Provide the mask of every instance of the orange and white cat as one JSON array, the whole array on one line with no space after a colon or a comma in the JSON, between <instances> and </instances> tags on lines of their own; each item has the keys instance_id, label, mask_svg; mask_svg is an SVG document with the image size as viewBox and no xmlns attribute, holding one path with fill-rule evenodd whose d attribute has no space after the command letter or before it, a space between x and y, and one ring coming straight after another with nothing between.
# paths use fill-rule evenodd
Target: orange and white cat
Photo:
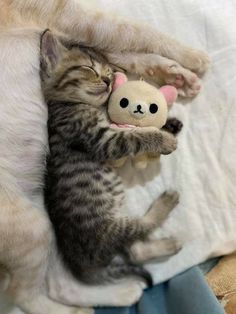
<instances>
[{"instance_id":1,"label":"orange and white cat","mask_svg":"<svg viewBox=\"0 0 236 314\"><path fill-rule=\"evenodd\" d=\"M39 74L39 57L40 35L47 27L58 33L68 35L72 43L83 42L100 49L108 58L110 62L126 70L161 83L173 84L178 88L179 94L191 97L197 94L200 88L200 77L209 67L209 60L206 54L183 45L156 30L142 25L134 24L105 15L100 12L93 12L83 8L78 0L0 0L0 113L0 206L1 210L0 227L0 288L12 297L17 305L29 314L60 314L89 313L93 311L71 307L70 305L78 306L111 305L123 306L133 304L141 297L143 286L139 281L130 279L116 285L89 287L78 282L64 269L57 254L51 225L44 209L43 196L43 181L45 165L45 157L48 149L46 125L47 121L47 110L42 97Z\"/></svg>"}]
</instances>

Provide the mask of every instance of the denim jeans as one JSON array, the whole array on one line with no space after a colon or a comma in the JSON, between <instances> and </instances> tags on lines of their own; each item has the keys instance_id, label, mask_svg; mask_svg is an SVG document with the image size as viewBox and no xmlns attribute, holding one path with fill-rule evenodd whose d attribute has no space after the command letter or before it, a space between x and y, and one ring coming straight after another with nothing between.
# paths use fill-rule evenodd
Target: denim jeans
<instances>
[{"instance_id":1,"label":"denim jeans","mask_svg":"<svg viewBox=\"0 0 236 314\"><path fill-rule=\"evenodd\" d=\"M129 308L97 308L95 314L223 314L225 313L222 307L217 300L210 288L209 288L199 267L193 267L185 272L174 277L165 283L157 285L150 289L145 290L144 294L139 303Z\"/></svg>"}]
</instances>

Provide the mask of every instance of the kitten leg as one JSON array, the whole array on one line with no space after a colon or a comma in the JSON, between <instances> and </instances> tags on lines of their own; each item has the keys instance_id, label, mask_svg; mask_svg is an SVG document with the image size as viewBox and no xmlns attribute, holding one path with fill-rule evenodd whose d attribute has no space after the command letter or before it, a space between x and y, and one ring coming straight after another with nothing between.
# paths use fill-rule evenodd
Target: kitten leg
<instances>
[{"instance_id":1,"label":"kitten leg","mask_svg":"<svg viewBox=\"0 0 236 314\"><path fill-rule=\"evenodd\" d=\"M45 0L38 1L38 0L25 1L13 0L6 0L6 5L8 5L11 13L11 21L18 18L18 14L26 24L29 20L33 20L41 26L55 29L69 35L76 40L85 42L100 49L108 51L128 51L148 53L155 53L176 61L184 67L200 75L204 73L209 66L210 61L206 53L189 47L182 44L170 36L166 35L147 25L134 23L100 12L92 11L73 0L64 1L58 0L49 1Z\"/></svg>"},{"instance_id":2,"label":"kitten leg","mask_svg":"<svg viewBox=\"0 0 236 314\"><path fill-rule=\"evenodd\" d=\"M114 129L106 125L103 127L98 128L95 124L91 129L90 133L87 132L87 128L84 132L83 126L77 129L73 132L68 128L60 127L65 137L71 140L69 146L75 150L80 149L81 145L85 144L90 152L91 150L91 158L92 158L98 161L103 161L116 160L124 157L137 155L142 153L169 154L173 152L177 147L177 139L170 133L158 129L154 127L134 128L136 129L126 131ZM83 132L83 139L79 138L77 134ZM86 115L84 119L87 119Z\"/></svg>"},{"instance_id":3,"label":"kitten leg","mask_svg":"<svg viewBox=\"0 0 236 314\"><path fill-rule=\"evenodd\" d=\"M154 127L137 128L132 131L118 131L108 127L103 129L98 129L94 128L93 137L92 139L90 134L90 139L86 142L94 143L93 148L93 153L92 157L98 160L105 161L112 160L116 160L128 156L132 156L143 153L165 154L169 154L174 151L177 147L177 141L175 137L171 134L165 131L161 131ZM73 134L75 135L70 134L69 136L73 136L71 146L75 149L81 143L77 143L78 138L76 137L77 133ZM99 131L99 130L104 130L101 137ZM100 137L98 140L98 134Z\"/></svg>"},{"instance_id":4,"label":"kitten leg","mask_svg":"<svg viewBox=\"0 0 236 314\"><path fill-rule=\"evenodd\" d=\"M107 57L110 63L123 69L129 73L133 73L139 75L148 80L152 80L160 85L167 84L175 86L178 90L179 95L188 97L192 97L196 96L199 92L201 88L201 80L194 73L187 69L186 69L176 62L156 54L131 53L127 52L128 53L110 53L106 54Z\"/></svg>"},{"instance_id":5,"label":"kitten leg","mask_svg":"<svg viewBox=\"0 0 236 314\"><path fill-rule=\"evenodd\" d=\"M156 258L163 256L171 255L177 253L181 247L177 241L173 238L169 238L165 239L151 239L147 241L137 241L130 247L129 252L131 261L138 263L144 263ZM165 221L168 217L170 213L175 207L179 201L179 196L177 192L172 192L165 192L154 202L149 210L144 217L144 219L147 218L150 223L154 224L153 221L157 221L155 228L161 227L161 226Z\"/></svg>"},{"instance_id":6,"label":"kitten leg","mask_svg":"<svg viewBox=\"0 0 236 314\"><path fill-rule=\"evenodd\" d=\"M143 225L143 230L140 232L142 232L147 235L148 235L156 229L162 226L162 225L165 221L171 212L179 202L179 196L178 192L174 191L166 191L158 198L153 203L150 208L144 216L140 219L141 227L141 229Z\"/></svg>"},{"instance_id":7,"label":"kitten leg","mask_svg":"<svg viewBox=\"0 0 236 314\"><path fill-rule=\"evenodd\" d=\"M150 208L145 215L144 218L145 219L151 222L154 220L156 221L156 227L161 227L169 215L170 213L176 206L179 202L179 196L178 192L174 191L166 191L158 198L154 201Z\"/></svg>"},{"instance_id":8,"label":"kitten leg","mask_svg":"<svg viewBox=\"0 0 236 314\"><path fill-rule=\"evenodd\" d=\"M92 306L128 306L132 305L138 301L142 295L144 286L143 282L134 279L128 278L117 283L98 286L87 285L76 280L66 268L62 264L62 263L56 254L51 260L52 264L48 273L47 280L49 295L52 299L66 304L83 306L87 307Z\"/></svg>"},{"instance_id":9,"label":"kitten leg","mask_svg":"<svg viewBox=\"0 0 236 314\"><path fill-rule=\"evenodd\" d=\"M88 286L77 281L63 266L55 254L51 259L51 266L48 275L48 285L50 297L55 300L59 300L65 304L78 304L84 306L90 306L94 305L101 306L129 306L137 302L141 296L145 284L134 279L129 279L113 284L98 286ZM178 196L176 192L172 193L164 193L158 200L154 202L147 214L145 216L145 224L148 226L145 232L150 233L150 226L153 226L153 219L156 219L155 226L160 226L165 220L178 201ZM126 230L123 223L122 225L118 223L119 227L122 226L123 235L118 230L118 238L114 233L115 229L111 227L111 237L113 244L122 241L129 241L126 231L131 232L132 241L135 235L131 229ZM157 246L157 242L152 247L152 249L159 249L159 255L176 252L176 247L174 242L171 248L171 240L164 240ZM148 253L147 250L142 253L140 252L142 248L135 246L133 252L136 253L136 260L145 259L144 256L151 258L153 254ZM115 235L115 243L112 239Z\"/></svg>"},{"instance_id":10,"label":"kitten leg","mask_svg":"<svg viewBox=\"0 0 236 314\"><path fill-rule=\"evenodd\" d=\"M103 250L112 247L119 252L121 246L125 244L129 247L133 245L137 241L146 241L149 235L162 225L169 215L169 214L175 207L178 203L179 199L179 196L177 192L165 192L154 202L146 214L142 217L136 218L120 217L116 219L112 222L110 227L107 232L107 239L106 247L103 247ZM100 257L102 260L102 255Z\"/></svg>"},{"instance_id":11,"label":"kitten leg","mask_svg":"<svg viewBox=\"0 0 236 314\"><path fill-rule=\"evenodd\" d=\"M167 238L163 239L158 239L146 241L145 242L139 241L132 245L130 249L130 260L135 263L140 263L142 264L150 261L159 257L171 255L176 254L181 248L180 244L173 238Z\"/></svg>"}]
</instances>

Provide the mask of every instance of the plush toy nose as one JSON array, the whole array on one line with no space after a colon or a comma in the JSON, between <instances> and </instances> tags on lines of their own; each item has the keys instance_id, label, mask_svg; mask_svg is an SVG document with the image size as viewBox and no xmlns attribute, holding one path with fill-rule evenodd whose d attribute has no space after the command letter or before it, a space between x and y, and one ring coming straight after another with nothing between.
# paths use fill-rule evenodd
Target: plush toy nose
<instances>
[{"instance_id":1,"label":"plush toy nose","mask_svg":"<svg viewBox=\"0 0 236 314\"><path fill-rule=\"evenodd\" d=\"M140 104L138 104L136 110L133 112L135 113L144 115L142 114L145 114L145 112Z\"/></svg>"},{"instance_id":2,"label":"plush toy nose","mask_svg":"<svg viewBox=\"0 0 236 314\"><path fill-rule=\"evenodd\" d=\"M132 103L129 107L129 109L130 115L137 119L141 119L145 117L146 115L147 109L146 111L147 107L146 109L146 104L141 102L136 102L138 103Z\"/></svg>"}]
</instances>

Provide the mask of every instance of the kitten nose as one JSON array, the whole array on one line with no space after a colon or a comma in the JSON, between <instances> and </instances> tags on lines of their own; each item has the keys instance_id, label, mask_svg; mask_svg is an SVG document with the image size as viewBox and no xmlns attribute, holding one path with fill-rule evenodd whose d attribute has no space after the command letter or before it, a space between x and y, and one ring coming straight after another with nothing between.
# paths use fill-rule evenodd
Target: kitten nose
<instances>
[{"instance_id":1,"label":"kitten nose","mask_svg":"<svg viewBox=\"0 0 236 314\"><path fill-rule=\"evenodd\" d=\"M139 106L138 104L137 109L139 112L142 108L142 106L140 105Z\"/></svg>"},{"instance_id":2,"label":"kitten nose","mask_svg":"<svg viewBox=\"0 0 236 314\"><path fill-rule=\"evenodd\" d=\"M106 87L109 87L111 83L111 80L107 77L102 77L103 82L108 86Z\"/></svg>"}]
</instances>

